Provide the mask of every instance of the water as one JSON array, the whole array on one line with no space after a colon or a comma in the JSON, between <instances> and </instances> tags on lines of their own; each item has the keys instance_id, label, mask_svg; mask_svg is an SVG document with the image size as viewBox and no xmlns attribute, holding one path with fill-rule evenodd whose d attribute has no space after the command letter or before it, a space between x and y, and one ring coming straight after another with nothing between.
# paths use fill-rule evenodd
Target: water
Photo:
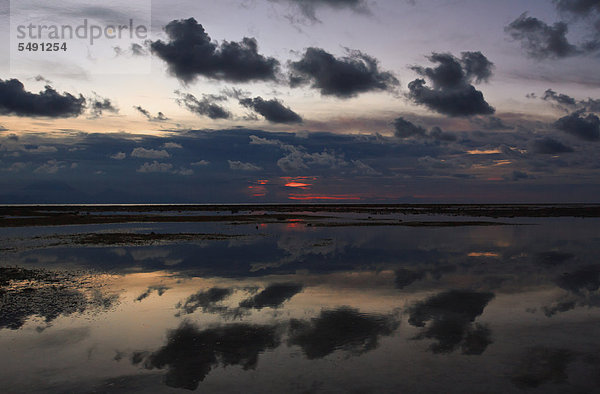
<instances>
[{"instance_id":1,"label":"water","mask_svg":"<svg viewBox=\"0 0 600 394\"><path fill-rule=\"evenodd\" d=\"M597 254L600 225L599 218L516 218L495 220L506 225L441 227L365 226L322 227L291 219L280 223L129 223L1 229L3 278L0 323L0 379L3 392L180 392L187 389L202 392L414 392L544 392L594 392L600 389L600 265ZM79 235L104 232L221 234L220 239L162 240L135 244L74 242ZM427 220L466 220L462 218L431 217ZM347 222L347 216L329 221ZM358 214L353 219L370 220Z\"/></svg>"}]
</instances>

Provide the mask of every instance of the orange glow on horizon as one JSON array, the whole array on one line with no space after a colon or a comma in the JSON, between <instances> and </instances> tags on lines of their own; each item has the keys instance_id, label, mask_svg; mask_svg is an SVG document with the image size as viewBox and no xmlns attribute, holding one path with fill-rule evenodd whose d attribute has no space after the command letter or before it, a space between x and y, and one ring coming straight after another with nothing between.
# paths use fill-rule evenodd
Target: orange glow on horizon
<instances>
[{"instance_id":1,"label":"orange glow on horizon","mask_svg":"<svg viewBox=\"0 0 600 394\"><path fill-rule=\"evenodd\" d=\"M476 150L471 150L467 151L468 154L475 155L479 155L496 154L503 153L498 149L494 149L482 150L474 149Z\"/></svg>"},{"instance_id":2,"label":"orange glow on horizon","mask_svg":"<svg viewBox=\"0 0 600 394\"><path fill-rule=\"evenodd\" d=\"M263 186L251 185L247 187L250 191L252 196L255 197L262 197L266 196L267 192L266 188Z\"/></svg>"},{"instance_id":3,"label":"orange glow on horizon","mask_svg":"<svg viewBox=\"0 0 600 394\"><path fill-rule=\"evenodd\" d=\"M472 252L467 255L470 257L498 257L499 255L498 253L492 252Z\"/></svg>"},{"instance_id":4,"label":"orange glow on horizon","mask_svg":"<svg viewBox=\"0 0 600 394\"><path fill-rule=\"evenodd\" d=\"M312 185L310 184L303 183L297 182L290 182L284 185L287 187L302 188L306 188Z\"/></svg>"},{"instance_id":5,"label":"orange glow on horizon","mask_svg":"<svg viewBox=\"0 0 600 394\"><path fill-rule=\"evenodd\" d=\"M292 200L361 200L361 197L350 195L326 195L304 194L291 194L287 197Z\"/></svg>"}]
</instances>

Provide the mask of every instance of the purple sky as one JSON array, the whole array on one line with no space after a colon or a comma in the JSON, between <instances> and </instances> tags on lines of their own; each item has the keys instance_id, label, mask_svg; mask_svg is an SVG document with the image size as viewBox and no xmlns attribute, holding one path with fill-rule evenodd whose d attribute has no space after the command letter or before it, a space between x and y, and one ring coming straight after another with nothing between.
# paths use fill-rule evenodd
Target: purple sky
<instances>
[{"instance_id":1,"label":"purple sky","mask_svg":"<svg viewBox=\"0 0 600 394\"><path fill-rule=\"evenodd\" d=\"M600 186L600 78L600 2L580 0L487 2L426 0L214 0L173 2L136 0L124 5L117 2L48 2L27 0L1 3L5 55L0 68L0 203L69 202L596 202ZM105 30L131 21L147 30L145 37L99 38L92 46L88 39L52 38L47 27L43 38L18 36L18 26L80 26L84 21ZM18 44L67 43L67 50L46 53L18 48Z\"/></svg>"}]
</instances>

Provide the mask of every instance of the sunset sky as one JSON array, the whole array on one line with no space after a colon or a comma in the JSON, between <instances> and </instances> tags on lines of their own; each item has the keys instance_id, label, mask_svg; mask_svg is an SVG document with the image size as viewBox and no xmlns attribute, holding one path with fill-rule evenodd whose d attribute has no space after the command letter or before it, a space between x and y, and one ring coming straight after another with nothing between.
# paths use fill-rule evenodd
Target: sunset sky
<instances>
[{"instance_id":1,"label":"sunset sky","mask_svg":"<svg viewBox=\"0 0 600 394\"><path fill-rule=\"evenodd\" d=\"M600 0L475 1L423 0L199 0L179 2L138 0L128 2L14 0L0 2L2 49L0 76L0 203L49 203L390 202L598 202L600 176ZM17 37L19 26L77 26L85 21L104 30L131 23L147 33L114 39L101 36L91 45L88 38ZM18 44L43 43L67 44L67 48L53 53L18 49Z\"/></svg>"}]
</instances>

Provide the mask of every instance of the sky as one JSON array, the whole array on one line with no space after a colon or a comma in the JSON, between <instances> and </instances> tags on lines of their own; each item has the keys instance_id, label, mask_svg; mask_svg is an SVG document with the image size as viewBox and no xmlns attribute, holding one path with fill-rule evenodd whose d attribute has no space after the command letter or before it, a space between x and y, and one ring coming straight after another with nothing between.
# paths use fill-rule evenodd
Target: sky
<instances>
[{"instance_id":1,"label":"sky","mask_svg":"<svg viewBox=\"0 0 600 394\"><path fill-rule=\"evenodd\" d=\"M0 6L1 27L0 90L0 203L264 203L268 202L503 203L597 202L600 189L600 0L547 0L488 2L465 0L203 0L171 2L154 0L112 1L1 1Z\"/></svg>"}]
</instances>

